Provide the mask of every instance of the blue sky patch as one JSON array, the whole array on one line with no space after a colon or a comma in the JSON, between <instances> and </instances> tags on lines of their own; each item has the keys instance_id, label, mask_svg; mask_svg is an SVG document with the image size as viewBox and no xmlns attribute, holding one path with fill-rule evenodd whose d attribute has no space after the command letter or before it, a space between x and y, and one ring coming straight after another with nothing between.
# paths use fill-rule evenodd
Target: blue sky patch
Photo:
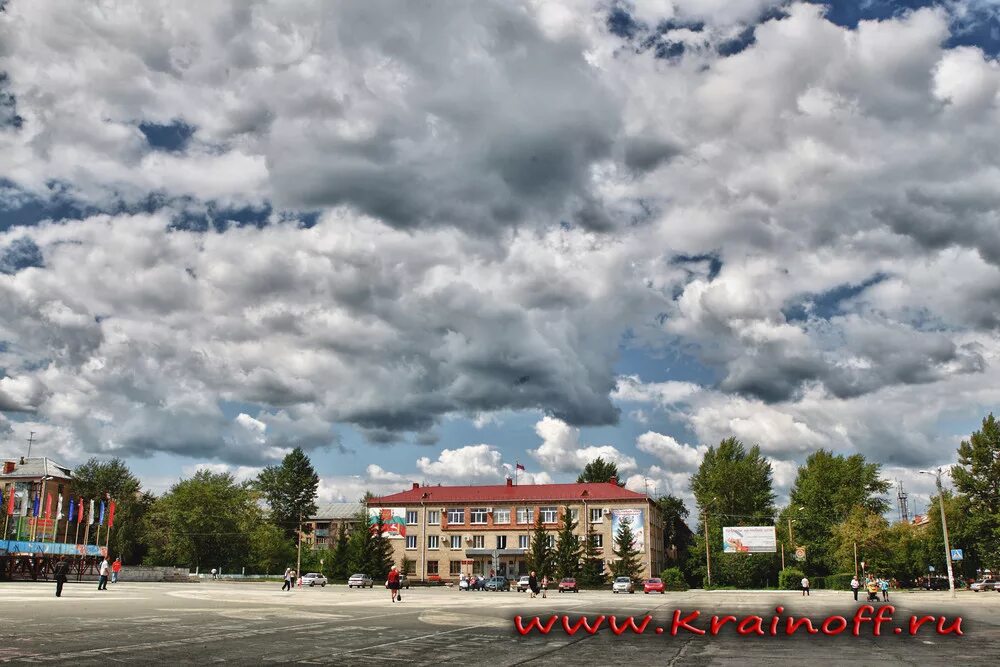
<instances>
[{"instance_id":1,"label":"blue sky patch","mask_svg":"<svg viewBox=\"0 0 1000 667\"><path fill-rule=\"evenodd\" d=\"M841 307L844 302L859 295L867 289L889 278L887 274L879 273L858 284L843 284L824 292L807 296L799 301L784 308L783 313L787 321L791 322L807 320L811 317L823 319L828 319L842 313Z\"/></svg>"},{"instance_id":2,"label":"blue sky patch","mask_svg":"<svg viewBox=\"0 0 1000 667\"><path fill-rule=\"evenodd\" d=\"M8 247L0 251L0 273L12 274L29 267L44 267L44 262L42 252L32 239L25 237L13 240Z\"/></svg>"},{"instance_id":3,"label":"blue sky patch","mask_svg":"<svg viewBox=\"0 0 1000 667\"><path fill-rule=\"evenodd\" d=\"M145 122L139 123L139 128L146 138L149 145L155 150L161 150L171 152L180 152L184 150L196 128L177 120L170 124L160 124Z\"/></svg>"}]
</instances>

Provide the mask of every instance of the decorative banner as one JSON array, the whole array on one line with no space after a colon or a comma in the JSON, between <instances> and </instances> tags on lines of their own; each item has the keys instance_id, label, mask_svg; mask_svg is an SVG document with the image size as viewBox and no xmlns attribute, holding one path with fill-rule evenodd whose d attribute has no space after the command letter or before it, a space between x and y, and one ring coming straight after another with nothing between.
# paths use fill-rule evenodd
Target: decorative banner
<instances>
[{"instance_id":1,"label":"decorative banner","mask_svg":"<svg viewBox=\"0 0 1000 667\"><path fill-rule=\"evenodd\" d=\"M109 528L113 527L114 520L116 507L116 504L114 500L109 501L109 505L108 526Z\"/></svg>"},{"instance_id":2,"label":"decorative banner","mask_svg":"<svg viewBox=\"0 0 1000 667\"><path fill-rule=\"evenodd\" d=\"M369 520L370 526L374 529L377 523L377 517L381 515L383 526L382 536L391 539L405 539L406 535L406 508L369 508Z\"/></svg>"},{"instance_id":3,"label":"decorative banner","mask_svg":"<svg viewBox=\"0 0 1000 667\"><path fill-rule=\"evenodd\" d=\"M69 505L68 518L69 522L73 522L77 520L75 499L72 497L70 497Z\"/></svg>"},{"instance_id":4,"label":"decorative banner","mask_svg":"<svg viewBox=\"0 0 1000 667\"><path fill-rule=\"evenodd\" d=\"M58 493L57 508L57 514L56 519L61 521L64 517L63 510L63 495Z\"/></svg>"},{"instance_id":5,"label":"decorative banner","mask_svg":"<svg viewBox=\"0 0 1000 667\"><path fill-rule=\"evenodd\" d=\"M616 538L623 523L627 521L634 537L633 542L633 547L641 552L645 550L645 527L644 514L645 510L640 508L633 509L618 509L612 510L611 515L612 519L611 524L613 546L617 546Z\"/></svg>"},{"instance_id":6,"label":"decorative banner","mask_svg":"<svg viewBox=\"0 0 1000 667\"><path fill-rule=\"evenodd\" d=\"M777 549L777 542L774 526L743 526L739 527L723 527L723 553L775 553Z\"/></svg>"}]
</instances>

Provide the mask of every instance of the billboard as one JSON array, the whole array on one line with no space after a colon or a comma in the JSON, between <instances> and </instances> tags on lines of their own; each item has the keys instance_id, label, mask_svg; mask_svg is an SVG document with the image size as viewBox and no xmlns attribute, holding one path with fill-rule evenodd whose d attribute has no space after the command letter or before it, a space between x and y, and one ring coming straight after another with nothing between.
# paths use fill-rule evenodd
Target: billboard
<instances>
[{"instance_id":1,"label":"billboard","mask_svg":"<svg viewBox=\"0 0 1000 667\"><path fill-rule=\"evenodd\" d=\"M774 526L743 526L739 527L723 527L723 553L773 553L777 551L775 530Z\"/></svg>"},{"instance_id":2,"label":"billboard","mask_svg":"<svg viewBox=\"0 0 1000 667\"><path fill-rule=\"evenodd\" d=\"M637 508L635 509L616 509L611 511L611 515L612 539L615 540L619 530L623 523L627 520L634 537L633 547L640 551L645 551L645 532L644 509Z\"/></svg>"},{"instance_id":3,"label":"billboard","mask_svg":"<svg viewBox=\"0 0 1000 667\"><path fill-rule=\"evenodd\" d=\"M383 526L382 536L391 539L405 539L406 535L406 508L369 508L369 522L373 529L377 524L377 517L381 515Z\"/></svg>"}]
</instances>

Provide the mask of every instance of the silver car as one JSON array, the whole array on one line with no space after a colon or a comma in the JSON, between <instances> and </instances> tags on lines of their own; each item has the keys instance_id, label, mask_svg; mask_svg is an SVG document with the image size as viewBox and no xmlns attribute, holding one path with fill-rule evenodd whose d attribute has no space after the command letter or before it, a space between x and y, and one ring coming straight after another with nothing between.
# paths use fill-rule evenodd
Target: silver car
<instances>
[{"instance_id":1,"label":"silver car","mask_svg":"<svg viewBox=\"0 0 1000 667\"><path fill-rule=\"evenodd\" d=\"M633 581L628 577L618 577L614 580L612 589L614 593L627 593L634 594L635 591Z\"/></svg>"},{"instance_id":2,"label":"silver car","mask_svg":"<svg viewBox=\"0 0 1000 667\"><path fill-rule=\"evenodd\" d=\"M970 584L969 589L975 592L998 590L998 582L990 579L984 579Z\"/></svg>"},{"instance_id":3,"label":"silver car","mask_svg":"<svg viewBox=\"0 0 1000 667\"><path fill-rule=\"evenodd\" d=\"M328 582L327 578L323 575L319 573L308 573L303 575L301 579L302 585L312 587L319 584L321 587L325 587Z\"/></svg>"},{"instance_id":4,"label":"silver car","mask_svg":"<svg viewBox=\"0 0 1000 667\"><path fill-rule=\"evenodd\" d=\"M374 582L371 576L359 573L351 576L348 581L349 588L365 588L363 587L373 588Z\"/></svg>"}]
</instances>

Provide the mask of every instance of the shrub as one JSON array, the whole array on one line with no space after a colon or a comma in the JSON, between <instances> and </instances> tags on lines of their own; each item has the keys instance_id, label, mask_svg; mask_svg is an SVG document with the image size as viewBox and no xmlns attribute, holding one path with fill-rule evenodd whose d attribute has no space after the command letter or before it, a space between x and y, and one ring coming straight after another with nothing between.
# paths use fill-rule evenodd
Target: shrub
<instances>
[{"instance_id":1,"label":"shrub","mask_svg":"<svg viewBox=\"0 0 1000 667\"><path fill-rule=\"evenodd\" d=\"M661 572L660 576L663 582L665 590L674 591L688 591L688 586L680 569L675 567L665 569Z\"/></svg>"},{"instance_id":2,"label":"shrub","mask_svg":"<svg viewBox=\"0 0 1000 667\"><path fill-rule=\"evenodd\" d=\"M834 590L850 590L850 583L855 574L851 573L838 573L826 576L826 588Z\"/></svg>"},{"instance_id":3,"label":"shrub","mask_svg":"<svg viewBox=\"0 0 1000 667\"><path fill-rule=\"evenodd\" d=\"M779 572L778 584L778 588L784 590L796 590L801 588L801 579L805 576L802 570L795 568L787 567Z\"/></svg>"}]
</instances>

